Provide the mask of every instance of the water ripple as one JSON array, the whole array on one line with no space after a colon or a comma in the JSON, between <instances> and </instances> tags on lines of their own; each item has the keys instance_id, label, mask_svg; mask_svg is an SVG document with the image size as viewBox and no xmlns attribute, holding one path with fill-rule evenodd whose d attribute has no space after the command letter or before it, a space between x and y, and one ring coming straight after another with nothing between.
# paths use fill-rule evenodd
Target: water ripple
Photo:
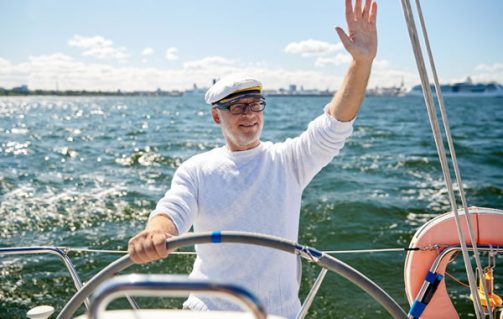
<instances>
[{"instance_id":1,"label":"water ripple","mask_svg":"<svg viewBox=\"0 0 503 319\"><path fill-rule=\"evenodd\" d=\"M219 126L213 123L207 106L201 98L113 97L18 97L0 99L0 246L61 244L109 249L125 249L129 238L142 229L157 201L169 187L174 172L181 163L195 154L209 150L224 143ZM299 241L323 249L379 248L407 246L416 228L433 217L451 209L422 99L409 98L367 98L355 124L355 131L340 154L315 177L303 193ZM464 100L452 105L451 126L469 205L500 208L503 201L503 116L500 99ZM29 306L46 301L58 307L73 293L72 284L61 264L56 266L52 257L37 256L32 258L1 258L0 263L0 316L23 318ZM270 97L265 112L264 140L280 141L297 135L305 129L310 121L321 113L329 98ZM347 261L380 283L394 296L403 297L403 283L395 280L403 262L404 255L376 255L347 257ZM342 316L339 305L351 305L358 296L344 283L328 278L319 294L315 317ZM115 258L109 256L75 255L76 266L86 280ZM157 272L170 271L189 272L191 262L171 257L169 268L157 262L144 268ZM311 283L318 273L304 265L305 273L301 295L307 294L306 284ZM369 316L385 317L366 303L362 307ZM337 310L329 301L336 290L338 297ZM485 112L473 112L474 105Z\"/></svg>"}]
</instances>

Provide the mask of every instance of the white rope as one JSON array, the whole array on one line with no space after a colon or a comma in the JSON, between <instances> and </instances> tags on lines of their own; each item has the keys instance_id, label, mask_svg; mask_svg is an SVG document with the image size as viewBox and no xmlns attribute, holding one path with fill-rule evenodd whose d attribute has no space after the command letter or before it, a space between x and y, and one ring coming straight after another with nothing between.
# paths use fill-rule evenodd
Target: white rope
<instances>
[{"instance_id":1,"label":"white rope","mask_svg":"<svg viewBox=\"0 0 503 319\"><path fill-rule=\"evenodd\" d=\"M59 247L62 249L66 252L76 252L97 253L119 254L125 255L129 252L125 250L116 250L96 249L92 249L85 247ZM169 254L176 255L194 255L197 253L190 251L174 251L176 252L172 252Z\"/></svg>"},{"instance_id":2,"label":"white rope","mask_svg":"<svg viewBox=\"0 0 503 319\"><path fill-rule=\"evenodd\" d=\"M424 40L432 73L440 111L451 158L452 165L454 169L456 179L463 208L465 215L466 224L468 225L469 236L472 244L473 254L475 258L477 269L483 270L481 265L480 256L475 237L468 207L466 201L464 189L458 164L449 124L445 110L444 102L433 57L425 24L420 3L420 1L416 0L416 6ZM485 300L489 300L489 298L485 284L482 284ZM485 283L483 272L479 271L478 273L480 282ZM490 319L493 319L492 311L489 311L489 315Z\"/></svg>"},{"instance_id":3,"label":"white rope","mask_svg":"<svg viewBox=\"0 0 503 319\"><path fill-rule=\"evenodd\" d=\"M406 247L379 248L373 249L364 249L342 250L321 250L321 252L328 254L347 254L370 253L387 253L396 252L419 251L425 251L438 250L439 248L443 248L452 247L449 245L440 245L430 245L412 248ZM83 252L92 253L98 253L121 254L126 255L128 251L122 250L91 249L85 247L57 247L67 252L75 252L79 253ZM192 251L176 251L169 254L176 255L196 255L196 252ZM491 246L491 249L503 249L503 247L497 246Z\"/></svg>"},{"instance_id":4,"label":"white rope","mask_svg":"<svg viewBox=\"0 0 503 319\"><path fill-rule=\"evenodd\" d=\"M428 115L432 129L436 148L438 153L443 174L447 189L452 210L455 216L456 226L464 261L466 271L473 297L475 312L478 319L483 313L483 309L478 294L476 282L467 247L464 235L462 231L451 179L450 173L444 146L442 141L429 81L422 53L421 46L418 39L417 32L409 0L402 0L402 5L416 62L421 80L424 98L427 109Z\"/></svg>"},{"instance_id":5,"label":"white rope","mask_svg":"<svg viewBox=\"0 0 503 319\"><path fill-rule=\"evenodd\" d=\"M378 253L401 252L405 252L411 250L436 250L439 246L424 246L426 247L410 248L399 247L391 248L365 249L343 250L324 250L320 252L328 254L347 254L370 253ZM127 251L123 250L92 249L85 247L59 247L67 252L75 252L82 253L80 252L93 253L123 254L127 254ZM190 251L176 251L169 254L176 255L196 255L196 252Z\"/></svg>"},{"instance_id":6,"label":"white rope","mask_svg":"<svg viewBox=\"0 0 503 319\"><path fill-rule=\"evenodd\" d=\"M348 250L335 250L321 251L328 254L344 254L365 253L376 253L397 252L404 252L408 250L407 248L386 248L382 249L368 249Z\"/></svg>"}]
</instances>

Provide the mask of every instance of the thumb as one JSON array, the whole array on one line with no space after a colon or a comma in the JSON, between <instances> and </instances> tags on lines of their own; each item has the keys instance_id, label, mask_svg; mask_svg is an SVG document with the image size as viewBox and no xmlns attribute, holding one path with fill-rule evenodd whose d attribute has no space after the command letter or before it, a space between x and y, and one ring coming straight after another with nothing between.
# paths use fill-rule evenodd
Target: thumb
<instances>
[{"instance_id":1,"label":"thumb","mask_svg":"<svg viewBox=\"0 0 503 319\"><path fill-rule=\"evenodd\" d=\"M341 41L346 49L347 50L349 51L349 47L351 46L351 41L349 37L344 31L342 28L338 27L335 27L336 31Z\"/></svg>"}]
</instances>

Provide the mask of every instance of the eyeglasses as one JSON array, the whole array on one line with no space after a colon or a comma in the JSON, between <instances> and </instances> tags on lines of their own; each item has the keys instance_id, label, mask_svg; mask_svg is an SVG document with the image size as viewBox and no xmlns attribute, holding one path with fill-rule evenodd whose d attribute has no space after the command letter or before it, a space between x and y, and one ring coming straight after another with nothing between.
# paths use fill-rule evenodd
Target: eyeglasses
<instances>
[{"instance_id":1,"label":"eyeglasses","mask_svg":"<svg viewBox=\"0 0 503 319\"><path fill-rule=\"evenodd\" d=\"M230 111L231 114L245 114L248 108L253 112L261 112L265 109L266 103L265 99L262 96L259 101L257 101L249 103L232 103L233 101L227 102L229 103L220 104L216 104L215 107L222 110L226 110Z\"/></svg>"}]
</instances>

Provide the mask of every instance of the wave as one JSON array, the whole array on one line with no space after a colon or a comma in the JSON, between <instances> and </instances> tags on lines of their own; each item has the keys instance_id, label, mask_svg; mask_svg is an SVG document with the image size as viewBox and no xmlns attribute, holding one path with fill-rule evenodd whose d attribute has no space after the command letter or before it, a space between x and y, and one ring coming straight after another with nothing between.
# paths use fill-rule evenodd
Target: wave
<instances>
[{"instance_id":1,"label":"wave","mask_svg":"<svg viewBox=\"0 0 503 319\"><path fill-rule=\"evenodd\" d=\"M132 154L128 155L123 155L120 157L115 159L115 163L126 166L152 166L165 165L172 168L176 168L180 166L183 161L183 159L179 157L169 156L164 156L156 152L150 147L147 147L143 150L135 150Z\"/></svg>"},{"instance_id":2,"label":"wave","mask_svg":"<svg viewBox=\"0 0 503 319\"><path fill-rule=\"evenodd\" d=\"M4 193L0 208L0 238L10 238L26 232L73 232L80 229L91 229L102 222L115 222L136 219L145 219L156 203L150 202L137 202L133 199L128 197L128 192L125 185L116 185L108 187L96 187L84 190L73 187L62 190L58 188L47 186L43 189L39 190L30 185L25 184Z\"/></svg>"}]
</instances>

